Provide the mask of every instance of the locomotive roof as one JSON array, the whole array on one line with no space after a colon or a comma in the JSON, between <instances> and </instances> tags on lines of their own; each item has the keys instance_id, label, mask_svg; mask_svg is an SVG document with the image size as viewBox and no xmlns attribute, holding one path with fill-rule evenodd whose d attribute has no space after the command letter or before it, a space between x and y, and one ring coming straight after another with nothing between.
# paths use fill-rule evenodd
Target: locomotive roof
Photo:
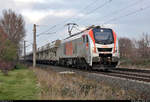
<instances>
[{"instance_id":1,"label":"locomotive roof","mask_svg":"<svg viewBox=\"0 0 150 102\"><path fill-rule=\"evenodd\" d=\"M93 25L80 32L74 34L64 39L65 40L66 40L70 38L80 34L91 29L98 28L102 28L99 26L95 26Z\"/></svg>"},{"instance_id":2,"label":"locomotive roof","mask_svg":"<svg viewBox=\"0 0 150 102\"><path fill-rule=\"evenodd\" d=\"M91 29L97 28L101 28L103 27L97 26L91 25L93 26L91 26L80 32L74 34L62 40L62 43L67 42L71 40L75 39L81 36L80 34L82 34L82 33L90 30ZM104 29L109 29L111 28L102 28Z\"/></svg>"},{"instance_id":3,"label":"locomotive roof","mask_svg":"<svg viewBox=\"0 0 150 102\"><path fill-rule=\"evenodd\" d=\"M62 40L66 42L66 40L70 40L69 39L76 36L77 38L77 35L83 34L82 33L87 31L91 29L98 28L102 28L99 26L95 26L93 25L80 32L74 34ZM106 29L111 29L109 28L103 28Z\"/></svg>"}]
</instances>

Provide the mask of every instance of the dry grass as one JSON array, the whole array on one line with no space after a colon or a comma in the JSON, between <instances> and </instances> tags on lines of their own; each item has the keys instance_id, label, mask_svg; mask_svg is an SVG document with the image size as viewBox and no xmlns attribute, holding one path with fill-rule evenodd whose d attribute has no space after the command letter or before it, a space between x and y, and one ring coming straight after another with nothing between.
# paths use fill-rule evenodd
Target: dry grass
<instances>
[{"instance_id":1,"label":"dry grass","mask_svg":"<svg viewBox=\"0 0 150 102\"><path fill-rule=\"evenodd\" d=\"M111 86L106 85L103 83L99 83L92 80L88 80L76 74L62 74L56 73L56 72L49 69L45 69L45 70L39 68L33 69L37 77L38 81L38 86L42 87L41 88L41 95L40 99L45 100L97 100L102 99L100 100L106 99L104 100L117 99L139 99L139 96L133 95L135 96L133 96L129 94L124 90L117 88L119 87L113 86L109 87Z\"/></svg>"}]
</instances>

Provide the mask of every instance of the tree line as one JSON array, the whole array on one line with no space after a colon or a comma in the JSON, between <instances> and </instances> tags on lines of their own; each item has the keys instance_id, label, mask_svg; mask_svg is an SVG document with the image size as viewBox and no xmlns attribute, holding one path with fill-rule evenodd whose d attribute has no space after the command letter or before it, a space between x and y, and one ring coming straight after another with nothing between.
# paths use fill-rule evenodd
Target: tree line
<instances>
[{"instance_id":1,"label":"tree line","mask_svg":"<svg viewBox=\"0 0 150 102\"><path fill-rule=\"evenodd\" d=\"M140 40L132 39L125 37L119 38L119 43L120 55L121 59L124 59L129 60L130 64L137 65L147 64L148 67L150 64L150 35L147 33L142 33L139 39Z\"/></svg>"},{"instance_id":2,"label":"tree line","mask_svg":"<svg viewBox=\"0 0 150 102\"><path fill-rule=\"evenodd\" d=\"M2 71L6 71L6 69L8 69L13 68L16 64L18 60L19 62L19 56L21 55L22 51L22 49L21 49L23 45L22 44L23 39L25 36L25 22L21 14L18 14L10 9L8 10L3 10L2 15L2 17L0 17L0 68Z\"/></svg>"}]
</instances>

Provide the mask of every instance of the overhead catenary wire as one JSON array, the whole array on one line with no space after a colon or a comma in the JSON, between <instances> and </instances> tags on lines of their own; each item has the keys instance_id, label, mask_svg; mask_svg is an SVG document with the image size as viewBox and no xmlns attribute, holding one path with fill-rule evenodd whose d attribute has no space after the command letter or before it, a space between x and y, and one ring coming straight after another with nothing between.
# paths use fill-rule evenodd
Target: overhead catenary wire
<instances>
[{"instance_id":1,"label":"overhead catenary wire","mask_svg":"<svg viewBox=\"0 0 150 102\"><path fill-rule=\"evenodd\" d=\"M86 16L91 14L92 13L93 13L99 9L103 8L104 6L113 1L111 0L109 0L105 2L101 5L90 11L86 13L87 15Z\"/></svg>"},{"instance_id":2,"label":"overhead catenary wire","mask_svg":"<svg viewBox=\"0 0 150 102\"><path fill-rule=\"evenodd\" d=\"M86 16L91 14L95 12L97 10L104 7L106 5L111 2L112 2L112 0L108 0L101 5L93 9L92 10L85 13L86 15ZM96 0L92 3L95 3L99 0ZM70 19L68 19L63 22L66 22ZM78 21L82 19L77 19L79 20L75 20ZM85 6L84 10L86 8ZM89 4L89 6L90 6L90 5Z\"/></svg>"},{"instance_id":3,"label":"overhead catenary wire","mask_svg":"<svg viewBox=\"0 0 150 102\"><path fill-rule=\"evenodd\" d=\"M45 33L51 30L52 29L57 27L57 26L62 24L68 21L74 17L75 16L77 15L74 15L72 16L71 17L66 19L60 23L55 24L55 25L50 27L50 28L43 32L39 33L40 34ZM86 9L90 6L100 0L95 0L83 8L80 12Z\"/></svg>"},{"instance_id":4,"label":"overhead catenary wire","mask_svg":"<svg viewBox=\"0 0 150 102\"><path fill-rule=\"evenodd\" d=\"M61 23L61 24L59 23L56 24L47 30L41 33L38 34L40 34L45 33L54 28L57 27L57 26L62 24L66 22L73 18L73 17L77 15L74 15L72 16L69 18L68 18L62 22ZM94 12L98 9L102 8L103 7L108 3L112 1L113 0L109 0L107 1L101 5L93 9L89 12L85 13L88 15ZM95 0L89 4L80 11L80 12L86 9L90 6L97 2L98 1L100 0ZM64 27L65 26L61 27L64 28Z\"/></svg>"},{"instance_id":5,"label":"overhead catenary wire","mask_svg":"<svg viewBox=\"0 0 150 102\"><path fill-rule=\"evenodd\" d=\"M50 33L41 33L36 36L38 37L42 35L46 35L55 34L57 32L52 32Z\"/></svg>"},{"instance_id":6,"label":"overhead catenary wire","mask_svg":"<svg viewBox=\"0 0 150 102\"><path fill-rule=\"evenodd\" d=\"M87 16L88 16L93 13L102 8L108 4L112 2L112 0L107 0L107 1L103 3L103 4L99 6L94 9L93 9L90 11L84 14ZM78 19L77 21L79 22L80 20L80 22L84 20ZM82 19L83 19L83 18L82 17Z\"/></svg>"},{"instance_id":7,"label":"overhead catenary wire","mask_svg":"<svg viewBox=\"0 0 150 102\"><path fill-rule=\"evenodd\" d=\"M95 0L88 5L82 9L82 11L88 8L92 5L96 3L96 2L100 0Z\"/></svg>"},{"instance_id":8,"label":"overhead catenary wire","mask_svg":"<svg viewBox=\"0 0 150 102\"><path fill-rule=\"evenodd\" d=\"M104 22L103 24L107 24L109 22L119 20L123 18L124 17L126 17L137 13L142 11L146 9L149 9L150 8L150 4L149 6L147 6L143 8L138 9L134 11L128 13L124 15L119 16L111 19Z\"/></svg>"},{"instance_id":9,"label":"overhead catenary wire","mask_svg":"<svg viewBox=\"0 0 150 102\"><path fill-rule=\"evenodd\" d=\"M94 1L90 3L85 7L81 10L78 12L81 12L85 10L87 10L87 8L88 8L94 4L98 1L100 0L94 0ZM68 18L62 22L64 23L68 21L73 18L75 18L76 15L71 16L70 18Z\"/></svg>"},{"instance_id":10,"label":"overhead catenary wire","mask_svg":"<svg viewBox=\"0 0 150 102\"><path fill-rule=\"evenodd\" d=\"M38 34L36 35L39 35L47 32L56 27L56 25L55 25L51 27L45 31Z\"/></svg>"},{"instance_id":11,"label":"overhead catenary wire","mask_svg":"<svg viewBox=\"0 0 150 102\"><path fill-rule=\"evenodd\" d=\"M136 0L138 1L133 2L130 4L120 9L118 9L108 14L101 17L99 18L101 19L109 17L113 17L111 16L115 14L116 15L117 14L122 12L123 11L124 11L142 2L141 1L143 2L144 0ZM96 20L97 22L97 19ZM121 11L121 12L120 12L120 11Z\"/></svg>"},{"instance_id":12,"label":"overhead catenary wire","mask_svg":"<svg viewBox=\"0 0 150 102\"><path fill-rule=\"evenodd\" d=\"M85 7L81 10L78 12L82 12L83 11L88 9L86 8L88 8L94 4L98 1L100 0L94 0L94 1L90 3ZM70 20L71 19L75 18L76 15L71 16L70 18L68 18L62 22L64 23Z\"/></svg>"}]
</instances>

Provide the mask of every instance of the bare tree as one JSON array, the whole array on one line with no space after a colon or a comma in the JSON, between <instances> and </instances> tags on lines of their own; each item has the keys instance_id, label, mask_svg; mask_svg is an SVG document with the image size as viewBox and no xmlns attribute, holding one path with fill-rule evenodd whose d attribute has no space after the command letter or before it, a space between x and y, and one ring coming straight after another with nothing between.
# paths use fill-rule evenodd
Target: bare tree
<instances>
[{"instance_id":1,"label":"bare tree","mask_svg":"<svg viewBox=\"0 0 150 102\"><path fill-rule=\"evenodd\" d=\"M19 14L17 14L10 9L8 10L3 10L3 16L0 21L0 24L3 28L8 37L8 39L18 46L18 58L19 56L20 49L20 44L23 39L25 36L25 23L23 17Z\"/></svg>"},{"instance_id":2,"label":"bare tree","mask_svg":"<svg viewBox=\"0 0 150 102\"><path fill-rule=\"evenodd\" d=\"M150 57L150 52L149 51L150 45L150 41L149 37L147 33L145 34L144 32L140 40L137 42L138 46L138 52L141 57L146 58Z\"/></svg>"},{"instance_id":3,"label":"bare tree","mask_svg":"<svg viewBox=\"0 0 150 102\"><path fill-rule=\"evenodd\" d=\"M120 56L123 57L127 57L128 58L132 56L134 46L132 42L129 38L119 38L119 42Z\"/></svg>"}]
</instances>

